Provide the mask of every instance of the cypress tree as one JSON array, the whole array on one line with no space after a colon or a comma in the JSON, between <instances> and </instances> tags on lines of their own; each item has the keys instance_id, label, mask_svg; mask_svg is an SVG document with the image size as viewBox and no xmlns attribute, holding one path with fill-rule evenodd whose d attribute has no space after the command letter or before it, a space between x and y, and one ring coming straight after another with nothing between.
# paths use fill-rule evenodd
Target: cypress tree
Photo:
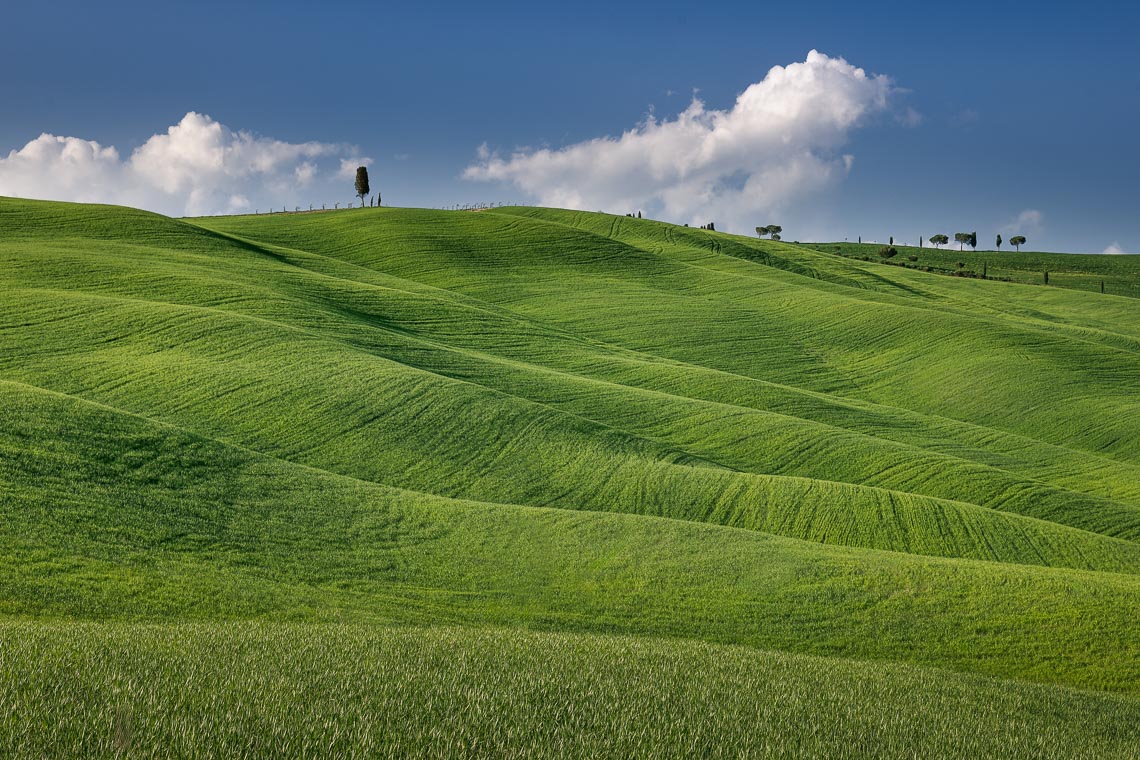
<instances>
[{"instance_id":1,"label":"cypress tree","mask_svg":"<svg viewBox=\"0 0 1140 760\"><path fill-rule=\"evenodd\" d=\"M362 208L364 207L364 198L369 195L370 191L367 167L361 166L356 169L355 187L356 193L361 200Z\"/></svg>"}]
</instances>

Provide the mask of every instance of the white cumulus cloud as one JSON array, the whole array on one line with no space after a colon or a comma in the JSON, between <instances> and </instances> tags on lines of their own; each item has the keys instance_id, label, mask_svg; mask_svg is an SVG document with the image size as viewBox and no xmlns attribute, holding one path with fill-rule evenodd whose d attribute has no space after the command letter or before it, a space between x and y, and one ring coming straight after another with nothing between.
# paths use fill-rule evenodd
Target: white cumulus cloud
<instances>
[{"instance_id":1,"label":"white cumulus cloud","mask_svg":"<svg viewBox=\"0 0 1140 760\"><path fill-rule=\"evenodd\" d=\"M1113 242L1102 251L1102 254L1115 255L1124 255L1125 251L1123 250L1118 242Z\"/></svg>"},{"instance_id":2,"label":"white cumulus cloud","mask_svg":"<svg viewBox=\"0 0 1140 760\"><path fill-rule=\"evenodd\" d=\"M743 231L756 225L759 212L775 212L811 193L835 183L849 172L855 157L838 153L850 133L874 113L885 110L895 88L889 76L870 75L841 58L833 58L813 50L804 61L772 68L761 81L748 86L729 110L708 109L697 97L677 118L659 121L652 115L618 137L601 137L557 149L520 150L505 158L483 146L464 174L467 179L508 182L546 205L621 213L642 209L657 212L671 219L693 223L716 220L718 227Z\"/></svg>"},{"instance_id":3,"label":"white cumulus cloud","mask_svg":"<svg viewBox=\"0 0 1140 760\"><path fill-rule=\"evenodd\" d=\"M124 159L114 147L74 137L44 134L0 159L0 195L60 200L124 204L176 215L204 214L253 210L252 202L280 205L284 199L299 201L296 193L321 174L321 163L355 150L350 146L319 142L292 143L232 130L204 114L190 112L164 133L153 135Z\"/></svg>"}]
</instances>

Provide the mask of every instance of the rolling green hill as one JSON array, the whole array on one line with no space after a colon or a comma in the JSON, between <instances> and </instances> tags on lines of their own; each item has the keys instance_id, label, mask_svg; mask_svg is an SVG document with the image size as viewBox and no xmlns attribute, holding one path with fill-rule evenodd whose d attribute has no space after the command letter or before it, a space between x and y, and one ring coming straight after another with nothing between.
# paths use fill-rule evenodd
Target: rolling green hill
<instances>
[{"instance_id":1,"label":"rolling green hill","mask_svg":"<svg viewBox=\"0 0 1140 760\"><path fill-rule=\"evenodd\" d=\"M898 255L889 260L894 264L949 274L964 271L980 275L984 272L990 278L1020 283L1044 285L1044 272L1049 272L1049 286L1099 292L1103 282L1105 293L1140 298L1140 255L1100 255L1045 253L1015 250L1012 246L1002 250L960 250L957 242L943 247L895 245ZM859 259L880 260L881 244L838 243L804 244L813 249Z\"/></svg>"},{"instance_id":2,"label":"rolling green hill","mask_svg":"<svg viewBox=\"0 0 1140 760\"><path fill-rule=\"evenodd\" d=\"M381 679L413 652L469 652L471 670L450 662L420 688L447 693L427 714L472 693L510 695L419 733L389 722L377 752L510 752L563 742L574 754L673 755L748 741L739 716L765 715L755 753L797 757L824 753L969 756L1006 746L1014 756L1075 755L1093 741L1104 756L1129 756L1140 731L1140 311L1131 297L943 276L806 248L602 214L516 207L476 213L391 209L176 220L129 209L0 199L0 614L0 670L17 682L1 699L53 717L40 729L0 728L10 754L105 753L117 736L144 755L191 743L229 755L241 731L279 731L281 742L243 748L251 756L329 742L331 729L293 707L297 663L329 636L341 660L313 688L330 711L347 678ZM195 672L228 705L258 693L267 707L229 724L164 724L145 706L188 676L189 652L204 652ZM621 689L619 662L644 689L614 700L611 722L580 718L596 691ZM772 706L756 692L710 701L733 684L781 683L802 711ZM76 702L53 707L42 653L71 676ZM263 680L225 680L232 649L249 650ZM551 683L532 652L547 647L580 678ZM356 721L399 691L352 697L343 710ZM90 671L67 664L108 646L127 655ZM545 727L529 712L554 689L560 718ZM118 733L83 734L83 715L107 715ZM141 671L171 640L183 642L169 667ZM119 682L153 686L117 690L122 706L98 696ZM1048 728L1027 717L1041 709L1056 717ZM530 728L504 735L504 715ZM662 729L654 700L677 724ZM1117 269L1122 290L1140 281ZM992 704L1024 717L995 718Z\"/></svg>"}]
</instances>

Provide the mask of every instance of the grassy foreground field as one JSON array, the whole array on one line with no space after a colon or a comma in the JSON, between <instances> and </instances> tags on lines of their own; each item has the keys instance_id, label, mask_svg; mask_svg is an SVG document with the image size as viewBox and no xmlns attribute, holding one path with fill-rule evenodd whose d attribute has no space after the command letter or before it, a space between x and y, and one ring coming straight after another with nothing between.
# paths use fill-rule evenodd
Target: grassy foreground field
<instances>
[{"instance_id":1,"label":"grassy foreground field","mask_svg":"<svg viewBox=\"0 0 1140 760\"><path fill-rule=\"evenodd\" d=\"M167 626L75 624L73 641L62 641L53 625L7 624L2 633L11 646L0 652L0 752L7 756L194 756L203 752L232 758L305 757L537 756L683 758L753 755L784 758L949 757L1127 757L1137 749L1140 708L1126 698L889 665L814 658L693 642L504 630L241 624Z\"/></svg>"},{"instance_id":2,"label":"grassy foreground field","mask_svg":"<svg viewBox=\"0 0 1140 760\"><path fill-rule=\"evenodd\" d=\"M0 616L0 704L12 706L0 745L16 756L103 755L119 741L133 754L325 754L352 746L382 753L630 755L1135 756L1140 693L1140 315L1132 297L943 276L786 245L601 214L523 208L474 213L389 209L178 221L135 210L0 199Z\"/></svg>"}]
</instances>

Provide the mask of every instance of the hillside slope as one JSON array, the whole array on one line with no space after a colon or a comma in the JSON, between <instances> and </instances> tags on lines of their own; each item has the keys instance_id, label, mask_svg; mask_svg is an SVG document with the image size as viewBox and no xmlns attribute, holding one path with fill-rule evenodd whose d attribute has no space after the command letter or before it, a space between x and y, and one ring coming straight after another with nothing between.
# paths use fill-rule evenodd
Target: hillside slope
<instances>
[{"instance_id":1,"label":"hillside slope","mask_svg":"<svg viewBox=\"0 0 1140 760\"><path fill-rule=\"evenodd\" d=\"M926 244L922 247L895 245L898 255L890 260L894 264L949 274L963 272L1020 283L1044 285L1044 273L1049 272L1049 286L1068 288L1100 293L1102 285L1106 294L1140 298L1140 254L1075 254L1016 251L1011 245L1003 250L961 250L957 243L940 248ZM838 242L834 243L803 244L811 249L859 259L880 260L881 244Z\"/></svg>"},{"instance_id":2,"label":"hillside slope","mask_svg":"<svg viewBox=\"0 0 1140 760\"><path fill-rule=\"evenodd\" d=\"M785 245L610 215L527 208L471 213L394 209L177 220L128 209L0 199L0 612L10 617L176 622L242 619L505 626L672 637L954 670L1137 694L1140 681L1140 313L1133 298L941 276Z\"/></svg>"}]
</instances>

